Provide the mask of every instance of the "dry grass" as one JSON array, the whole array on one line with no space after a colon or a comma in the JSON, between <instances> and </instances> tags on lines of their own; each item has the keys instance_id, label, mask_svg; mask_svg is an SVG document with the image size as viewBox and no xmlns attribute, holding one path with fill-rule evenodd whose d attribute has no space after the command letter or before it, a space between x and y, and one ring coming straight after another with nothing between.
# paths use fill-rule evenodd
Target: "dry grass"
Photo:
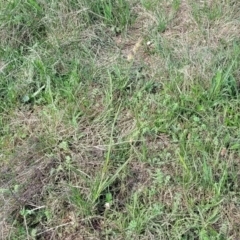
<instances>
[{"instance_id":1,"label":"dry grass","mask_svg":"<svg viewBox=\"0 0 240 240\"><path fill-rule=\"evenodd\" d=\"M239 76L239 18L240 6L238 1L195 1L189 0L175 1L116 1L119 5L109 5L108 1L101 2L105 8L101 9L87 1L82 0L69 3L65 1L33 3L0 3L5 15L1 14L0 37L1 48L0 67L0 96L2 100L0 123L1 131L0 214L0 239L208 239L239 239L239 226L240 214L238 205L239 171L239 142L238 89L232 89Z\"/></svg>"}]
</instances>

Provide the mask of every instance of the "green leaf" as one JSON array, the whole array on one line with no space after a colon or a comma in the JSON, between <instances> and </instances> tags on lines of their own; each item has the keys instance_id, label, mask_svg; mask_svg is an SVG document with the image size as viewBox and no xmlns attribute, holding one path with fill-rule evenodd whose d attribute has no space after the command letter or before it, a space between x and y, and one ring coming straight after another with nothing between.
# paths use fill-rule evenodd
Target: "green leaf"
<instances>
[{"instance_id":1,"label":"green leaf","mask_svg":"<svg viewBox=\"0 0 240 240\"><path fill-rule=\"evenodd\" d=\"M30 100L30 99L29 95L24 95L22 98L22 102L25 103L29 102Z\"/></svg>"}]
</instances>

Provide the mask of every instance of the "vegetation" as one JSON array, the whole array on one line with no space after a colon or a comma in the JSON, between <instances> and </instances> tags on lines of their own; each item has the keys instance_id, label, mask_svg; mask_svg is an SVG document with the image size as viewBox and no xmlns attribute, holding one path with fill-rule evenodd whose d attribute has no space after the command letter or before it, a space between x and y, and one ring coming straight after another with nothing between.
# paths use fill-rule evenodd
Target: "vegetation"
<instances>
[{"instance_id":1,"label":"vegetation","mask_svg":"<svg viewBox=\"0 0 240 240\"><path fill-rule=\"evenodd\" d=\"M0 135L0 239L164 239L235 240L240 239L240 84L240 2L236 0L213 0L205 1L183 0L59 0L0 1Z\"/></svg>"}]
</instances>

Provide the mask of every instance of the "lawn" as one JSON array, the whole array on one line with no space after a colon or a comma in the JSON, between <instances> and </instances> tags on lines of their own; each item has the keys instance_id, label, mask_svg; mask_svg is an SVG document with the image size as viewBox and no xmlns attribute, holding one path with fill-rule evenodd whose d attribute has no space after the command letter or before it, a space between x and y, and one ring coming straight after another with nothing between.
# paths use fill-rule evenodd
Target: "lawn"
<instances>
[{"instance_id":1,"label":"lawn","mask_svg":"<svg viewBox=\"0 0 240 240\"><path fill-rule=\"evenodd\" d=\"M1 1L0 5L0 216L0 239L19 240L47 239L58 240L116 240L240 240L240 0L76 0L25 0Z\"/></svg>"}]
</instances>

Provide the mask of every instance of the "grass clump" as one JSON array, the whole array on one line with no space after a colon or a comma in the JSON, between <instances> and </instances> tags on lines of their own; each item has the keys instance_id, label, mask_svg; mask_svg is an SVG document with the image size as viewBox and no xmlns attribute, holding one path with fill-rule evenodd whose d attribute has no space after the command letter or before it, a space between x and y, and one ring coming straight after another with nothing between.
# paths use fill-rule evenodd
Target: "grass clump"
<instances>
[{"instance_id":1,"label":"grass clump","mask_svg":"<svg viewBox=\"0 0 240 240\"><path fill-rule=\"evenodd\" d=\"M239 239L239 144L239 35L238 26L240 6L238 1L166 1L103 0L99 1L30 1L0 2L0 99L0 149L0 233L1 239L215 239Z\"/></svg>"},{"instance_id":2,"label":"grass clump","mask_svg":"<svg viewBox=\"0 0 240 240\"><path fill-rule=\"evenodd\" d=\"M94 21L99 21L111 27L112 27L112 29L118 33L122 31L123 30L133 22L134 18L131 8L130 2L125 0L99 0L97 1L87 1L85 5L89 8L88 19L90 23L90 24L96 22Z\"/></svg>"}]
</instances>

